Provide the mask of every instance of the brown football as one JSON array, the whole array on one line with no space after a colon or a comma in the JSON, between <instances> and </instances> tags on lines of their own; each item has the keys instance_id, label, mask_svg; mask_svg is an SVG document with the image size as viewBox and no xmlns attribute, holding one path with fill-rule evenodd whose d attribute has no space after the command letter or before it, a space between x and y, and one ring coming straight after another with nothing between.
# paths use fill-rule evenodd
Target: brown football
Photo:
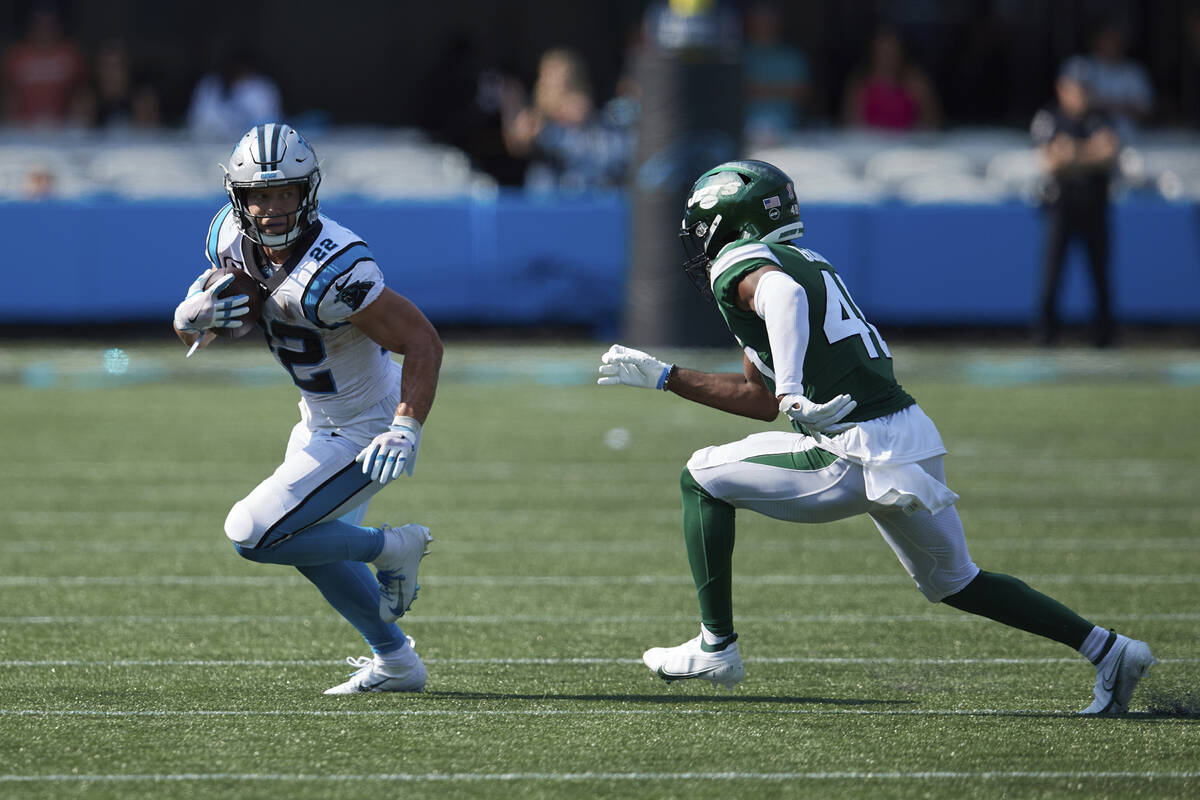
<instances>
[{"instance_id":1,"label":"brown football","mask_svg":"<svg viewBox=\"0 0 1200 800\"><path fill-rule=\"evenodd\" d=\"M240 294L246 294L249 298L248 313L240 317L244 324L238 327L217 327L210 329L217 335L226 338L241 338L253 330L261 314L263 298L263 289L259 283L242 270L228 267L224 267L216 270L205 283L206 288L212 285L228 274L234 274L234 280L218 294L218 298L226 298Z\"/></svg>"}]
</instances>

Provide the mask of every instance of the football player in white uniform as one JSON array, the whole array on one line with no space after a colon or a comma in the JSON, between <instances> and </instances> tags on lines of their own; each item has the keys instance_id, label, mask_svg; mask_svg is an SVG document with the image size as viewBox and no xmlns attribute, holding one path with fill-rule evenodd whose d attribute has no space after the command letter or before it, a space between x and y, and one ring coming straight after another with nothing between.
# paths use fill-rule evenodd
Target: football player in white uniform
<instances>
[{"instance_id":1,"label":"football player in white uniform","mask_svg":"<svg viewBox=\"0 0 1200 800\"><path fill-rule=\"evenodd\" d=\"M791 180L777 168L762 161L733 161L708 170L693 186L680 234L689 256L683 268L705 293L710 293L745 356L742 373L712 374L676 367L641 351L614 345L601 359L599 384L659 389L725 411L771 422L782 412L791 420L795 432L762 432L738 442L699 450L689 459L681 477L684 537L701 610L701 634L679 646L650 648L642 661L667 682L698 677L730 688L743 678L744 669L734 628L731 591L735 509L743 508L786 521L818 523L867 514L926 598L1057 641L1079 651L1097 667L1093 701L1082 714L1125 713L1136 685L1155 661L1147 644L1097 626L1016 578L979 569L971 559L955 504L959 496L946 487L942 456L947 452L935 425L894 378L891 354L878 330L868 322L834 269L822 256L796 243L804 230Z\"/></svg>"},{"instance_id":2,"label":"football player in white uniform","mask_svg":"<svg viewBox=\"0 0 1200 800\"><path fill-rule=\"evenodd\" d=\"M198 277L175 312L174 327L191 353L213 341L215 328L237 328L247 312L248 295L216 298L233 276L203 287L215 268L232 267L245 271L264 288L260 324L272 353L300 390L300 420L293 428L282 464L229 511L224 530L240 555L255 562L295 566L363 636L374 655L348 660L357 669L348 681L326 691L327 695L374 691L422 691L426 681L425 666L395 621L408 610L417 593L417 568L433 537L420 525L369 527L361 525L370 498L387 483L414 470L424 423L433 403L443 350L437 331L414 304L387 286L368 246L351 231L318 212L317 192L321 178L316 154L303 137L285 123L257 125L237 143L226 167L225 186L230 202L219 211L208 230L206 254L213 267ZM403 354L403 369L390 354Z\"/></svg>"}]
</instances>

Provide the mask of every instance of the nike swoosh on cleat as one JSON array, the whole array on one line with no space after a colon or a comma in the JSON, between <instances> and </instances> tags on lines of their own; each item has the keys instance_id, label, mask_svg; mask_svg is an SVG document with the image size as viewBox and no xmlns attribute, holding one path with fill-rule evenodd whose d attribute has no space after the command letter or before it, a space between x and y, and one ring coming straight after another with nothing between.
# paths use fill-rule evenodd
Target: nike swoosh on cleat
<instances>
[{"instance_id":1,"label":"nike swoosh on cleat","mask_svg":"<svg viewBox=\"0 0 1200 800\"><path fill-rule=\"evenodd\" d=\"M1116 687L1117 677L1121 663L1125 654L1122 652L1118 657L1113 660L1113 663L1109 669L1101 673L1101 680L1103 688L1108 691L1112 691Z\"/></svg>"},{"instance_id":2,"label":"nike swoosh on cleat","mask_svg":"<svg viewBox=\"0 0 1200 800\"><path fill-rule=\"evenodd\" d=\"M665 680L670 681L699 677L709 674L719 669L719 665L705 669L689 673L679 674L666 673L662 667L656 670L657 674Z\"/></svg>"}]
</instances>

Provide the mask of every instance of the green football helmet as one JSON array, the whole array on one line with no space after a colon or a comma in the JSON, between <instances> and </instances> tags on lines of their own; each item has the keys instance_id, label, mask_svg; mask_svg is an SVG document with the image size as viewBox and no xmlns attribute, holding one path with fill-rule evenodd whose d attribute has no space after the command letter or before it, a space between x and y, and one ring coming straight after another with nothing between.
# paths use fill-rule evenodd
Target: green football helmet
<instances>
[{"instance_id":1,"label":"green football helmet","mask_svg":"<svg viewBox=\"0 0 1200 800\"><path fill-rule=\"evenodd\" d=\"M737 240L750 239L769 243L789 241L803 235L804 229L791 179L777 167L765 162L753 160L737 160L723 163L704 173L694 184L685 209L680 234L685 253L684 271L701 294L710 294L709 271L712 261L726 245Z\"/></svg>"}]
</instances>

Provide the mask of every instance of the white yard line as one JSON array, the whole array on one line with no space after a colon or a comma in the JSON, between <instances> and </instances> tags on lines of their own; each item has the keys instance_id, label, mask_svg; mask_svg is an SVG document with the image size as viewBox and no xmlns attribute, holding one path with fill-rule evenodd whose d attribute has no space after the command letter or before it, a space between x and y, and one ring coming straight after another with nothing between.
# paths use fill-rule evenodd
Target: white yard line
<instances>
[{"instance_id":1,"label":"white yard line","mask_svg":"<svg viewBox=\"0 0 1200 800\"><path fill-rule=\"evenodd\" d=\"M309 585L298 575L254 576L217 575L48 576L0 575L0 587L69 586L129 587L134 586L238 586ZM459 586L580 587L638 585L692 585L691 576L628 575L538 576L505 575L455 576L435 575L421 580L423 585ZM1121 584L1154 585L1187 585L1200 583L1200 573L1166 575L1117 573L1113 574L1024 574L1021 578L1029 583L1101 585ZM746 576L738 579L738 586L786 586L879 585L911 583L905 575L798 574Z\"/></svg>"},{"instance_id":2,"label":"white yard line","mask_svg":"<svg viewBox=\"0 0 1200 800\"><path fill-rule=\"evenodd\" d=\"M217 556L229 555L228 544L211 539L132 541L87 541L25 538L0 541L0 552L19 553L105 553L121 555L137 552L168 553L204 553ZM1149 551L1188 551L1200 549L1200 536L1147 539L1124 538L1046 538L1035 541L1016 539L995 540L980 538L970 542L973 550L1021 550L1082 552L1124 550ZM837 538L797 536L778 538L748 537L738 545L740 552L825 550L832 551L879 550L880 540L864 532L863 536ZM632 540L548 541L526 540L520 546L541 552L576 553L676 552L679 544L674 538L654 538ZM513 551L513 542L463 538L455 538L439 543L439 549L447 548L456 552L486 552ZM1200 521L1200 510L1187 512L1187 520L1179 519L1173 521Z\"/></svg>"},{"instance_id":3,"label":"white yard line","mask_svg":"<svg viewBox=\"0 0 1200 800\"><path fill-rule=\"evenodd\" d=\"M401 783L557 782L761 781L928 781L951 780L1104 780L1123 779L1186 780L1200 777L1200 771L1147 771L878 771L764 772L558 772L370 774L339 774L188 773L0 775L0 783L67 783L194 782L227 781L302 783L396 782Z\"/></svg>"},{"instance_id":4,"label":"white yard line","mask_svg":"<svg viewBox=\"0 0 1200 800\"><path fill-rule=\"evenodd\" d=\"M0 709L0 717L147 718L186 718L333 717L604 717L709 716L746 715L753 716L812 716L953 717L986 716L1009 717L1078 717L1074 713L1044 709L916 709L894 710L842 709L784 709L773 707L732 707L725 703L716 703L710 708L597 709L405 709L271 710L257 711L238 709L214 710L78 710Z\"/></svg>"},{"instance_id":5,"label":"white yard line","mask_svg":"<svg viewBox=\"0 0 1200 800\"><path fill-rule=\"evenodd\" d=\"M93 667L269 667L344 665L343 660L303 659L115 659L93 660L55 659L0 659L0 668ZM1081 657L936 658L783 656L779 657L751 657L744 659L751 664L906 665L1024 665L1083 664ZM544 657L442 658L422 658L426 664L441 665L556 666L585 665L626 665L643 663L637 658L589 657L566 658ZM1164 658L1157 660L1162 664L1191 664L1200 663L1198 658Z\"/></svg>"},{"instance_id":6,"label":"white yard line","mask_svg":"<svg viewBox=\"0 0 1200 800\"><path fill-rule=\"evenodd\" d=\"M321 623L340 624L338 617L330 616L324 619L313 615L273 615L223 614L181 615L43 615L0 616L0 624L11 625L182 624L197 625ZM476 624L495 625L518 624L620 625L694 622L694 617L686 615L579 615L510 614L492 615L459 614L447 615L414 615L412 621L431 624ZM978 616L943 611L943 613L878 615L870 614L803 614L739 615L738 622L748 624L864 624L868 625L922 623L937 624L990 624ZM1200 612L1138 614L1084 613L1084 617L1101 616L1110 622L1200 622Z\"/></svg>"}]
</instances>

